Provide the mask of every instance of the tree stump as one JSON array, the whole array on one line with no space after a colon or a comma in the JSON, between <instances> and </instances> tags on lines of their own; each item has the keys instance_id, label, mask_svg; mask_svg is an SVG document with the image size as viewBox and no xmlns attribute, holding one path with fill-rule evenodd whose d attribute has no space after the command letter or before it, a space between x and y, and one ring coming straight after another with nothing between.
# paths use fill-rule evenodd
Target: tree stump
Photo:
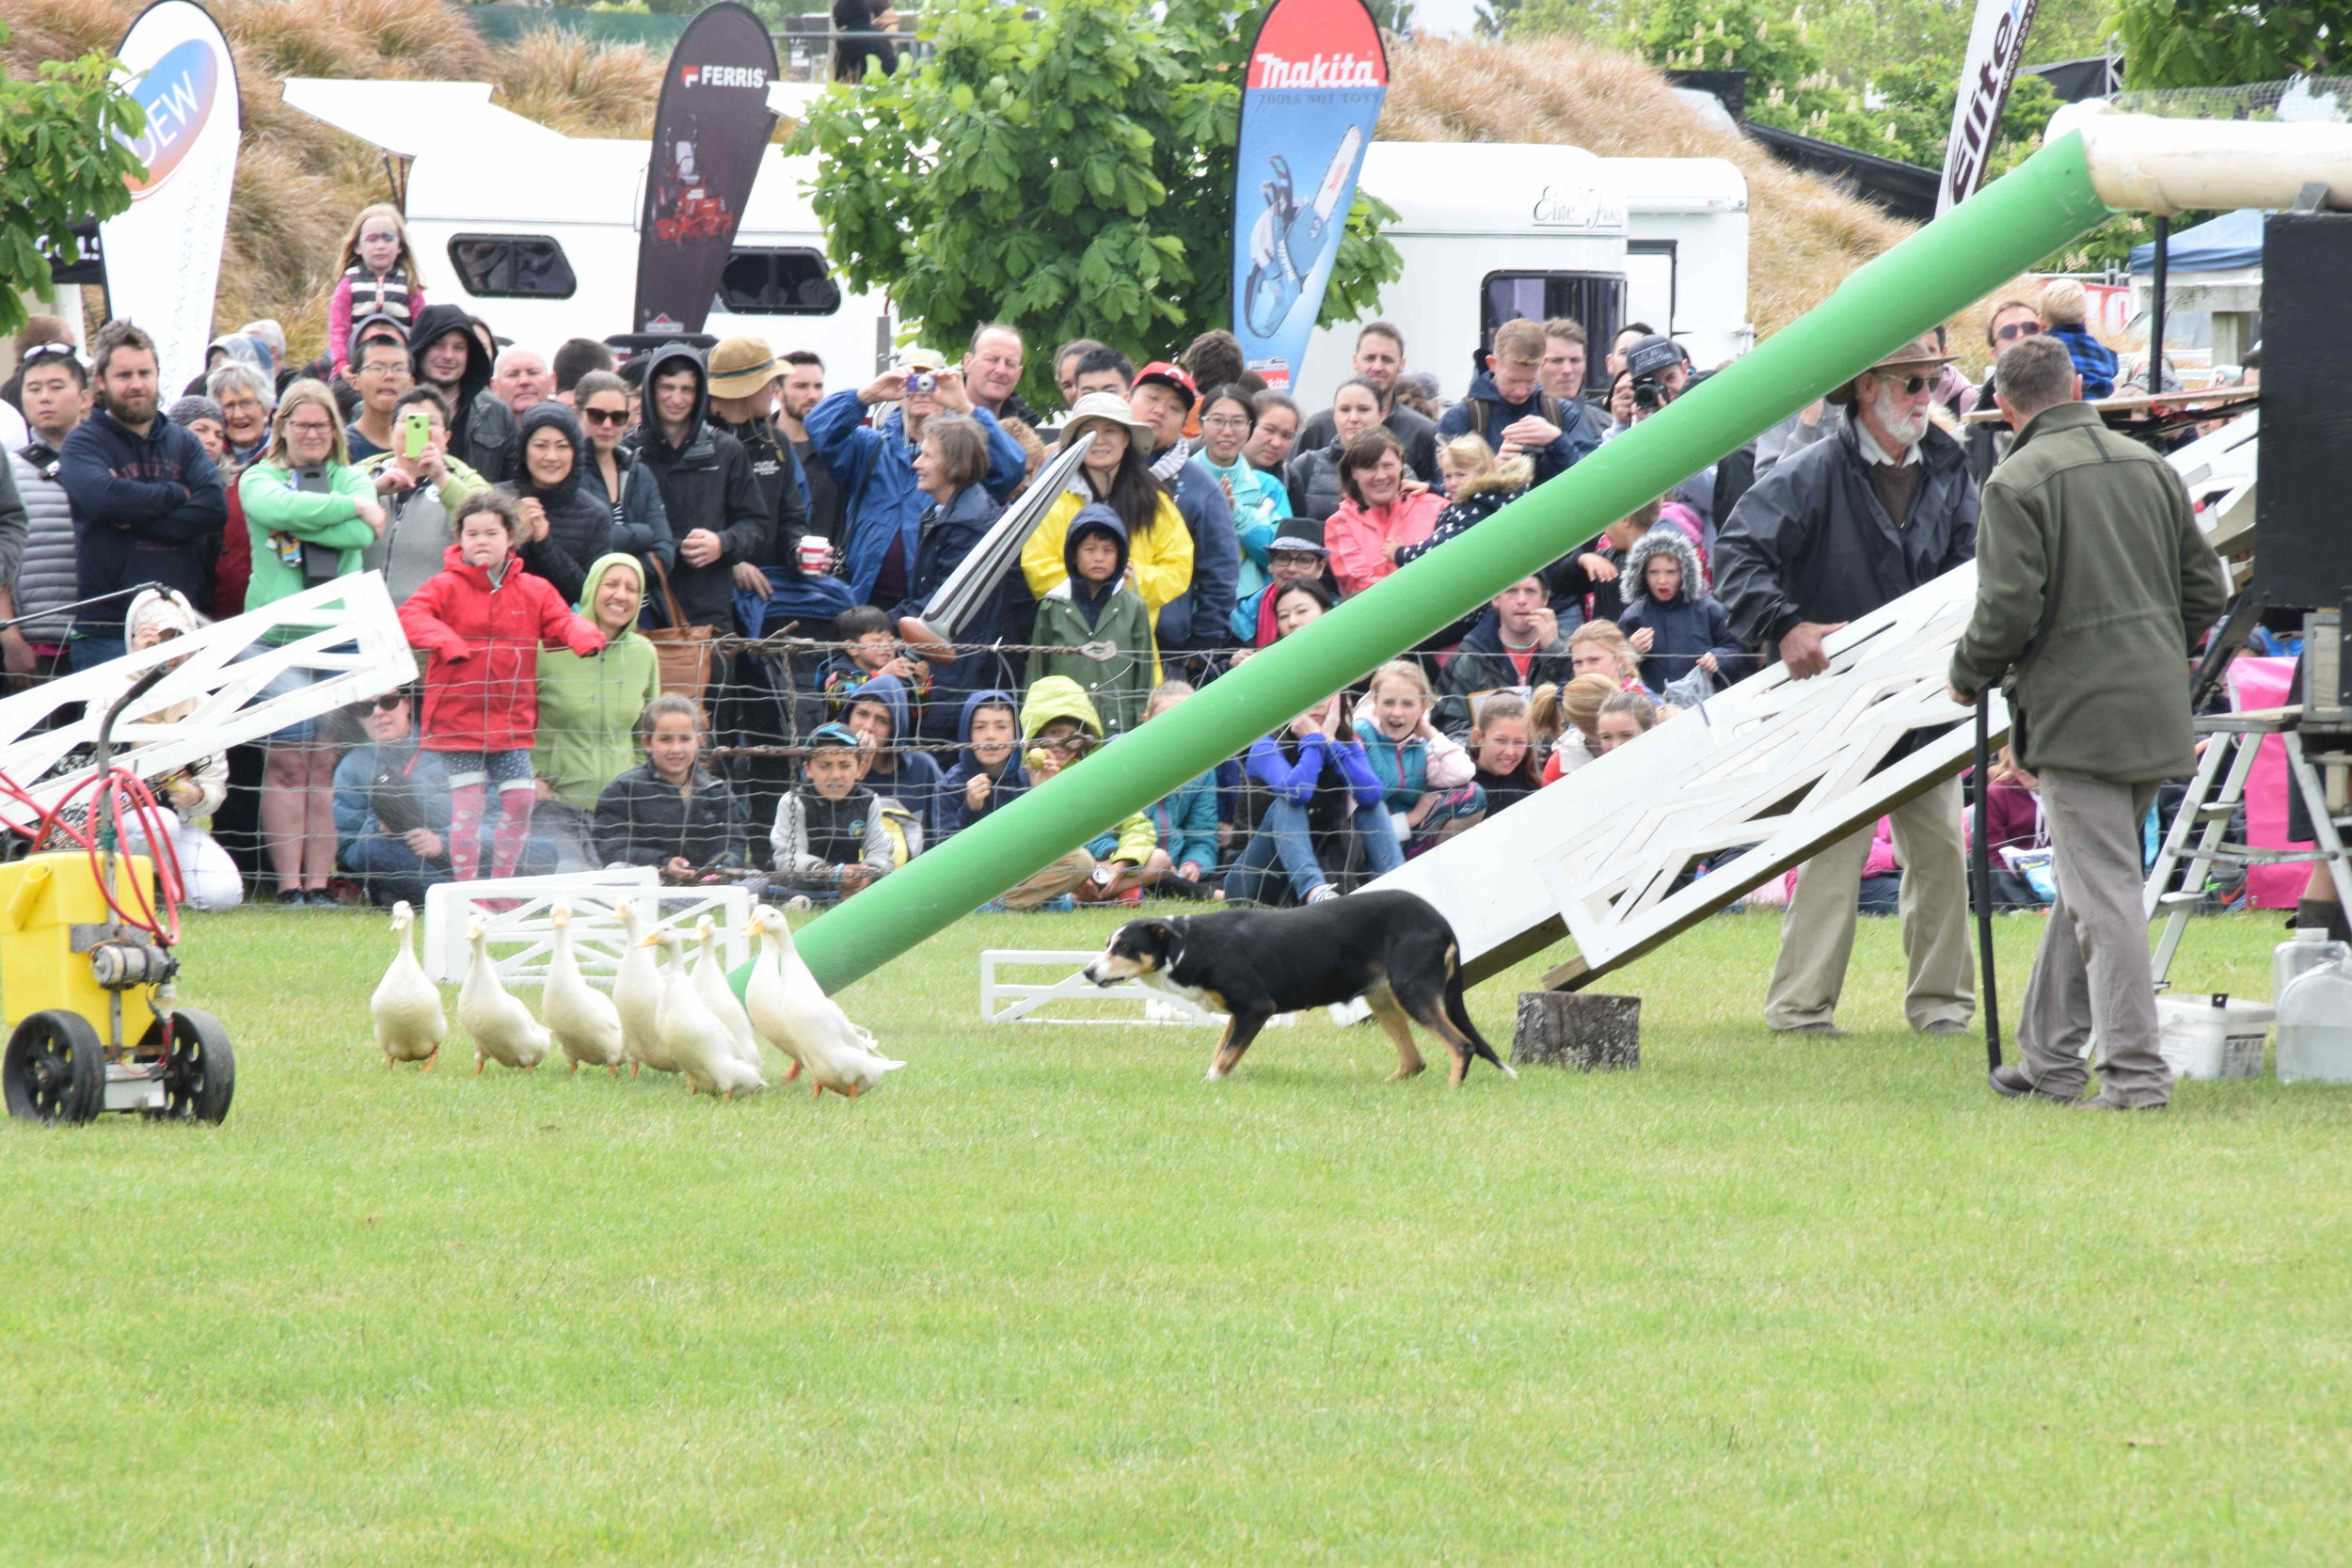
<instances>
[{"instance_id":1,"label":"tree stump","mask_svg":"<svg viewBox=\"0 0 2352 1568\"><path fill-rule=\"evenodd\" d=\"M1577 1069L1581 1071L1639 1068L1639 997L1534 990L1518 995L1512 1055L1513 1062Z\"/></svg>"}]
</instances>

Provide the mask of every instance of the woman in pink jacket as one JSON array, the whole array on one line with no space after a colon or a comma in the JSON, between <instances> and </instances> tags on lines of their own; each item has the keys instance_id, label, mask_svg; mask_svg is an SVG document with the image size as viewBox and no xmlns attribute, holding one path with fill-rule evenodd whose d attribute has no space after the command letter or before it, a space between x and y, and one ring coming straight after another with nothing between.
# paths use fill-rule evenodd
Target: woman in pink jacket
<instances>
[{"instance_id":1,"label":"woman in pink jacket","mask_svg":"<svg viewBox=\"0 0 2352 1568\"><path fill-rule=\"evenodd\" d=\"M1444 499L1410 477L1400 442L1385 426L1375 426L1352 437L1340 459L1338 474L1345 500L1324 525L1324 541L1329 551L1331 570L1346 594L1359 593L1396 569L1395 551L1427 539L1444 508Z\"/></svg>"}]
</instances>

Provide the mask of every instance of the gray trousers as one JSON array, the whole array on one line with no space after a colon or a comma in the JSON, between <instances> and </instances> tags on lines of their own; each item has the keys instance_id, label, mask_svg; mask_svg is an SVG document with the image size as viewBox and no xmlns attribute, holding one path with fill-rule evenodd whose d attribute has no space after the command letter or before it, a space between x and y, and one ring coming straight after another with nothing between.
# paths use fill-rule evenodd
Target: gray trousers
<instances>
[{"instance_id":1,"label":"gray trousers","mask_svg":"<svg viewBox=\"0 0 2352 1568\"><path fill-rule=\"evenodd\" d=\"M1890 814L1893 846L1904 870L1899 906L1907 966L1905 1017L1915 1030L1944 1020L1965 1026L1973 1017L1974 1000L1965 866L1960 826L1960 784L1956 779L1930 789ZM1765 1022L1778 1031L1831 1022L1843 987L1854 940L1860 880L1874 832L1868 827L1818 851L1802 868L1783 922L1780 949L1766 1000Z\"/></svg>"},{"instance_id":2,"label":"gray trousers","mask_svg":"<svg viewBox=\"0 0 2352 1568\"><path fill-rule=\"evenodd\" d=\"M2159 786L2154 783L2118 783L2070 770L2051 768L2040 771L2041 797L2052 842L2057 894L2026 991L2018 1033L2024 1070L2038 1087L2061 1095L2080 1094L2089 1076L2083 1051L2094 1034L2099 1040L2105 1095L2135 1105L2166 1103L2173 1076L2158 1049L2158 1025L2144 911L2140 826Z\"/></svg>"}]
</instances>

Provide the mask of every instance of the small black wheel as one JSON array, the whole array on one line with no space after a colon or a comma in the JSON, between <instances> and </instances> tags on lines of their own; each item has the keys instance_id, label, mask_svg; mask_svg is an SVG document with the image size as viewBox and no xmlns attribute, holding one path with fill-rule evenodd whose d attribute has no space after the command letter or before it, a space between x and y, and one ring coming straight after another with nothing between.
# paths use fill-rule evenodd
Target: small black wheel
<instances>
[{"instance_id":1,"label":"small black wheel","mask_svg":"<svg viewBox=\"0 0 2352 1568\"><path fill-rule=\"evenodd\" d=\"M234 1058L227 1032L217 1019L202 1010L174 1007L166 1022L169 1047L166 1061L164 1079L167 1117L219 1123L229 1112L234 1090Z\"/></svg>"},{"instance_id":2,"label":"small black wheel","mask_svg":"<svg viewBox=\"0 0 2352 1568\"><path fill-rule=\"evenodd\" d=\"M103 1108L106 1070L103 1047L94 1027L79 1015L62 1011L40 1011L27 1016L10 1035L5 1057L5 1092L8 1114L19 1118L56 1122L81 1122L95 1118Z\"/></svg>"}]
</instances>

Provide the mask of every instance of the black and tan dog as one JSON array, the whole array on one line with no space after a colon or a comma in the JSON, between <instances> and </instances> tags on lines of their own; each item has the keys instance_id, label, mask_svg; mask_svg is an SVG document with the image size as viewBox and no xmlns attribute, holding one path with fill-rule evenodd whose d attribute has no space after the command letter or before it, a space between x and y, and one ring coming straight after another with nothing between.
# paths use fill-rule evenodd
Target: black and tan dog
<instances>
[{"instance_id":1,"label":"black and tan dog","mask_svg":"<svg viewBox=\"0 0 2352 1568\"><path fill-rule=\"evenodd\" d=\"M1481 1037L1464 1007L1456 942L1448 922L1431 904L1409 893L1384 890L1278 911L1232 911L1200 917L1130 921L1120 927L1085 973L1099 987L1132 979L1231 1016L1206 1077L1212 1082L1228 1077L1262 1029L1275 1014L1365 1000L1394 1044L1399 1063L1391 1081L1414 1076L1425 1069L1409 1026L1416 1022L1440 1038L1454 1058L1450 1083L1458 1087L1476 1055L1517 1076Z\"/></svg>"}]
</instances>

